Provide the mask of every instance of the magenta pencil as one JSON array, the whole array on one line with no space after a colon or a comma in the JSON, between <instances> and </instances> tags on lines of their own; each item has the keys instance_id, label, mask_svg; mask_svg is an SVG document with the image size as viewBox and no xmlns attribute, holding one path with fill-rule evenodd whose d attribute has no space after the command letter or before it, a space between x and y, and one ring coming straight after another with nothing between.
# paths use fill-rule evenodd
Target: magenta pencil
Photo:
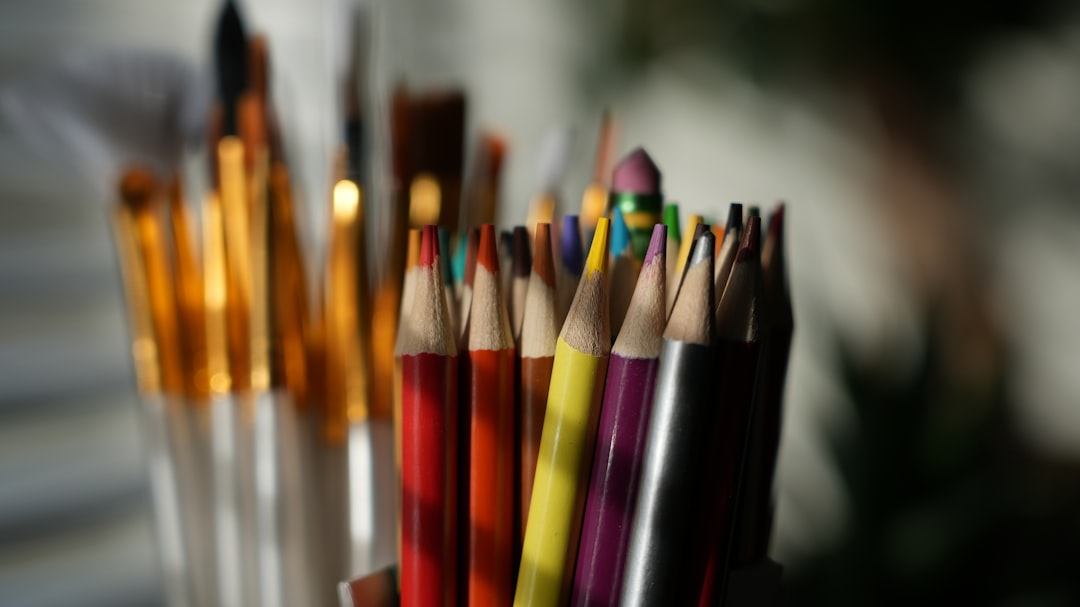
<instances>
[{"instance_id":1,"label":"magenta pencil","mask_svg":"<svg viewBox=\"0 0 1080 607\"><path fill-rule=\"evenodd\" d=\"M623 325L611 353L578 554L571 604L576 607L604 607L617 605L622 585L622 571L633 515L633 506L642 463L645 438L658 367L666 314L666 226L659 224L654 227L652 236Z\"/></svg>"}]
</instances>

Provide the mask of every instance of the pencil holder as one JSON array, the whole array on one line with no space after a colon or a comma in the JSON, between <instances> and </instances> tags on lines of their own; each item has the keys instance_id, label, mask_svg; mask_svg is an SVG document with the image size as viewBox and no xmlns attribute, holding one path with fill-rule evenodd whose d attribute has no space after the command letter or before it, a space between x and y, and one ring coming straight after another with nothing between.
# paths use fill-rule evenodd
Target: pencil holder
<instances>
[{"instance_id":1,"label":"pencil holder","mask_svg":"<svg viewBox=\"0 0 1080 607\"><path fill-rule=\"evenodd\" d=\"M782 573L782 566L768 558L758 563L733 569L729 575L724 607L774 607L780 604L780 596ZM399 603L397 572L397 567L388 567L377 571L369 575L341 582L338 588L340 607L397 607Z\"/></svg>"}]
</instances>

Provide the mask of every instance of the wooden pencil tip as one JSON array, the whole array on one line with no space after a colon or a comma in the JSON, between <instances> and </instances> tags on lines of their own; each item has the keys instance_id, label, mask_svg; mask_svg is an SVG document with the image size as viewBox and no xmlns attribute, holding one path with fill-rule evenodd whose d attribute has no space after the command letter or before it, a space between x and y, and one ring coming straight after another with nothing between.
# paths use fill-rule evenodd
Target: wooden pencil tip
<instances>
[{"instance_id":1,"label":"wooden pencil tip","mask_svg":"<svg viewBox=\"0 0 1080 607\"><path fill-rule=\"evenodd\" d=\"M497 274L499 270L499 257L496 232L493 224L484 224L480 229L480 238L477 256L477 262L493 274Z\"/></svg>"},{"instance_id":2,"label":"wooden pencil tip","mask_svg":"<svg viewBox=\"0 0 1080 607\"><path fill-rule=\"evenodd\" d=\"M759 258L760 244L760 217L750 217L737 255L735 263L741 263Z\"/></svg>"},{"instance_id":3,"label":"wooden pencil tip","mask_svg":"<svg viewBox=\"0 0 1080 607\"><path fill-rule=\"evenodd\" d=\"M518 278L528 278L532 262L528 233L524 226L515 226L512 239L512 271L514 276Z\"/></svg>"},{"instance_id":4,"label":"wooden pencil tip","mask_svg":"<svg viewBox=\"0 0 1080 607\"><path fill-rule=\"evenodd\" d=\"M435 225L427 225L423 227L420 259L419 264L424 267L433 267L436 259L439 254L439 248L438 233Z\"/></svg>"},{"instance_id":5,"label":"wooden pencil tip","mask_svg":"<svg viewBox=\"0 0 1080 607\"><path fill-rule=\"evenodd\" d=\"M660 257L660 262L662 266L666 261L666 244L668 231L668 227L664 224L655 224L651 239L643 263L648 265L655 257Z\"/></svg>"},{"instance_id":6,"label":"wooden pencil tip","mask_svg":"<svg viewBox=\"0 0 1080 607\"><path fill-rule=\"evenodd\" d=\"M550 234L550 223L539 223L535 225L534 244L534 250L532 271L538 275L548 287L554 288L556 281Z\"/></svg>"},{"instance_id":7,"label":"wooden pencil tip","mask_svg":"<svg viewBox=\"0 0 1080 607\"><path fill-rule=\"evenodd\" d=\"M608 247L610 220L604 216L598 219L595 232L585 267L585 271L589 276L596 272L606 272L608 259Z\"/></svg>"}]
</instances>

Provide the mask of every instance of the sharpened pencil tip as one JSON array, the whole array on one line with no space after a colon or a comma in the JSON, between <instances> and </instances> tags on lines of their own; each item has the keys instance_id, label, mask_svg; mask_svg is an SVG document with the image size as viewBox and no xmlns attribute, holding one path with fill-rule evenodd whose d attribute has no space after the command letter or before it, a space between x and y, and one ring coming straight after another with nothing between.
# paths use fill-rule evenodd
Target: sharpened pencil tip
<instances>
[{"instance_id":1,"label":"sharpened pencil tip","mask_svg":"<svg viewBox=\"0 0 1080 607\"><path fill-rule=\"evenodd\" d=\"M711 230L703 229L700 233L696 235L694 247L689 262L689 267L693 267L710 260L712 260L715 254L715 237ZM700 228L705 225L702 224L698 227Z\"/></svg>"},{"instance_id":2,"label":"sharpened pencil tip","mask_svg":"<svg viewBox=\"0 0 1080 607\"><path fill-rule=\"evenodd\" d=\"M477 254L477 262L493 274L497 274L499 270L499 259L496 230L493 224L484 224L480 229L480 237L479 246Z\"/></svg>"},{"instance_id":3,"label":"sharpened pencil tip","mask_svg":"<svg viewBox=\"0 0 1080 607\"><path fill-rule=\"evenodd\" d=\"M586 264L586 271L589 276L596 272L606 273L608 257L608 245L610 224L610 220L605 217L600 217L598 221Z\"/></svg>"},{"instance_id":4,"label":"sharpened pencil tip","mask_svg":"<svg viewBox=\"0 0 1080 607\"><path fill-rule=\"evenodd\" d=\"M515 226L513 231L512 242L512 262L511 267L514 276L518 278L528 278L532 262L528 234L527 229L523 226Z\"/></svg>"},{"instance_id":5,"label":"sharpened pencil tip","mask_svg":"<svg viewBox=\"0 0 1080 607\"><path fill-rule=\"evenodd\" d=\"M743 205L740 203L731 203L729 207L729 211L726 228L728 230L741 228L743 225Z\"/></svg>"},{"instance_id":6,"label":"sharpened pencil tip","mask_svg":"<svg viewBox=\"0 0 1080 607\"><path fill-rule=\"evenodd\" d=\"M648 265L655 257L660 257L660 264L666 263L666 245L668 230L668 226L661 224L655 224L649 245L643 263Z\"/></svg>"},{"instance_id":7,"label":"sharpened pencil tip","mask_svg":"<svg viewBox=\"0 0 1080 607\"><path fill-rule=\"evenodd\" d=\"M580 274L582 270L582 244L580 233L578 215L568 215L563 217L563 223L560 235L560 256L564 267L575 275Z\"/></svg>"},{"instance_id":8,"label":"sharpened pencil tip","mask_svg":"<svg viewBox=\"0 0 1080 607\"><path fill-rule=\"evenodd\" d=\"M556 282L554 264L551 246L550 223L539 223L535 225L533 264L532 271L538 275L548 287L554 288Z\"/></svg>"},{"instance_id":9,"label":"sharpened pencil tip","mask_svg":"<svg viewBox=\"0 0 1080 607\"><path fill-rule=\"evenodd\" d=\"M760 217L750 217L736 258L735 263L741 263L759 258L760 244Z\"/></svg>"},{"instance_id":10,"label":"sharpened pencil tip","mask_svg":"<svg viewBox=\"0 0 1080 607\"><path fill-rule=\"evenodd\" d=\"M420 265L424 267L433 267L438 254L439 246L437 228L433 225L427 225L423 227L420 257Z\"/></svg>"}]
</instances>

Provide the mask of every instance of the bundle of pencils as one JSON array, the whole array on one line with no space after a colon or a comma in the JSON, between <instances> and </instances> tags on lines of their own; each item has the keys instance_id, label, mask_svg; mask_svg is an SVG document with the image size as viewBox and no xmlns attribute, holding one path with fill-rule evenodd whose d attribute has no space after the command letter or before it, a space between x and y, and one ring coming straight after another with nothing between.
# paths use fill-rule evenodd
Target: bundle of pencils
<instances>
[{"instance_id":1,"label":"bundle of pencils","mask_svg":"<svg viewBox=\"0 0 1080 607\"><path fill-rule=\"evenodd\" d=\"M403 432L404 452L422 454L429 467L418 469L403 457L401 600L403 605L707 605L770 604L777 589L776 567L766 559L772 516L772 491L784 378L793 325L782 251L784 207L776 210L763 240L760 216L743 217L742 204L733 204L720 231L690 215L677 264L667 258L680 250L668 224L678 228L675 207L653 219L640 258L635 249L635 229L624 219L632 204L662 201L659 169L640 148L614 169L612 203L597 220L584 255L585 229L573 215L563 217L556 232L547 222L534 225L531 251L524 227L517 228L498 246L494 225L485 224L460 239L456 255L464 264L452 290L435 281L427 288L447 295L425 306L415 301L402 329L433 346L423 351L440 357L433 372L401 375L402 392L435 398L426 415L414 405L401 416L406 425L441 423L442 434ZM458 305L460 331L452 331L444 299ZM440 246L434 227L422 234L422 250ZM416 497L422 479L425 499Z\"/></svg>"},{"instance_id":2,"label":"bundle of pencils","mask_svg":"<svg viewBox=\"0 0 1080 607\"><path fill-rule=\"evenodd\" d=\"M360 114L355 97L346 95L343 144L331 192L326 263L313 277L302 246L278 122L268 90L269 52L264 38L247 39L236 8L228 3L218 33L219 95L211 123L211 184L198 225L190 219L179 179L132 168L120 180L115 230L131 321L135 367L145 407L163 561L170 605L332 605L337 583L396 561L401 605L739 605L739 595L767 605L767 590L754 586L770 569L767 553L773 515L772 490L788 356L794 326L787 286L782 205L767 222L732 203L724 226L710 226L697 214L680 226L678 206L664 200L659 167L640 147L612 167L616 123L605 114L594 173L578 213L560 213L556 183L544 178L532 215L545 219L498 233L500 179L510 143L491 133L479 137L472 172L463 180L465 97L457 91L415 94L399 86L391 105L392 192L376 204L385 222L368 229L373 204L364 197ZM383 237L379 259L367 258L369 232ZM355 601L363 585L347 584L341 595Z\"/></svg>"}]
</instances>

